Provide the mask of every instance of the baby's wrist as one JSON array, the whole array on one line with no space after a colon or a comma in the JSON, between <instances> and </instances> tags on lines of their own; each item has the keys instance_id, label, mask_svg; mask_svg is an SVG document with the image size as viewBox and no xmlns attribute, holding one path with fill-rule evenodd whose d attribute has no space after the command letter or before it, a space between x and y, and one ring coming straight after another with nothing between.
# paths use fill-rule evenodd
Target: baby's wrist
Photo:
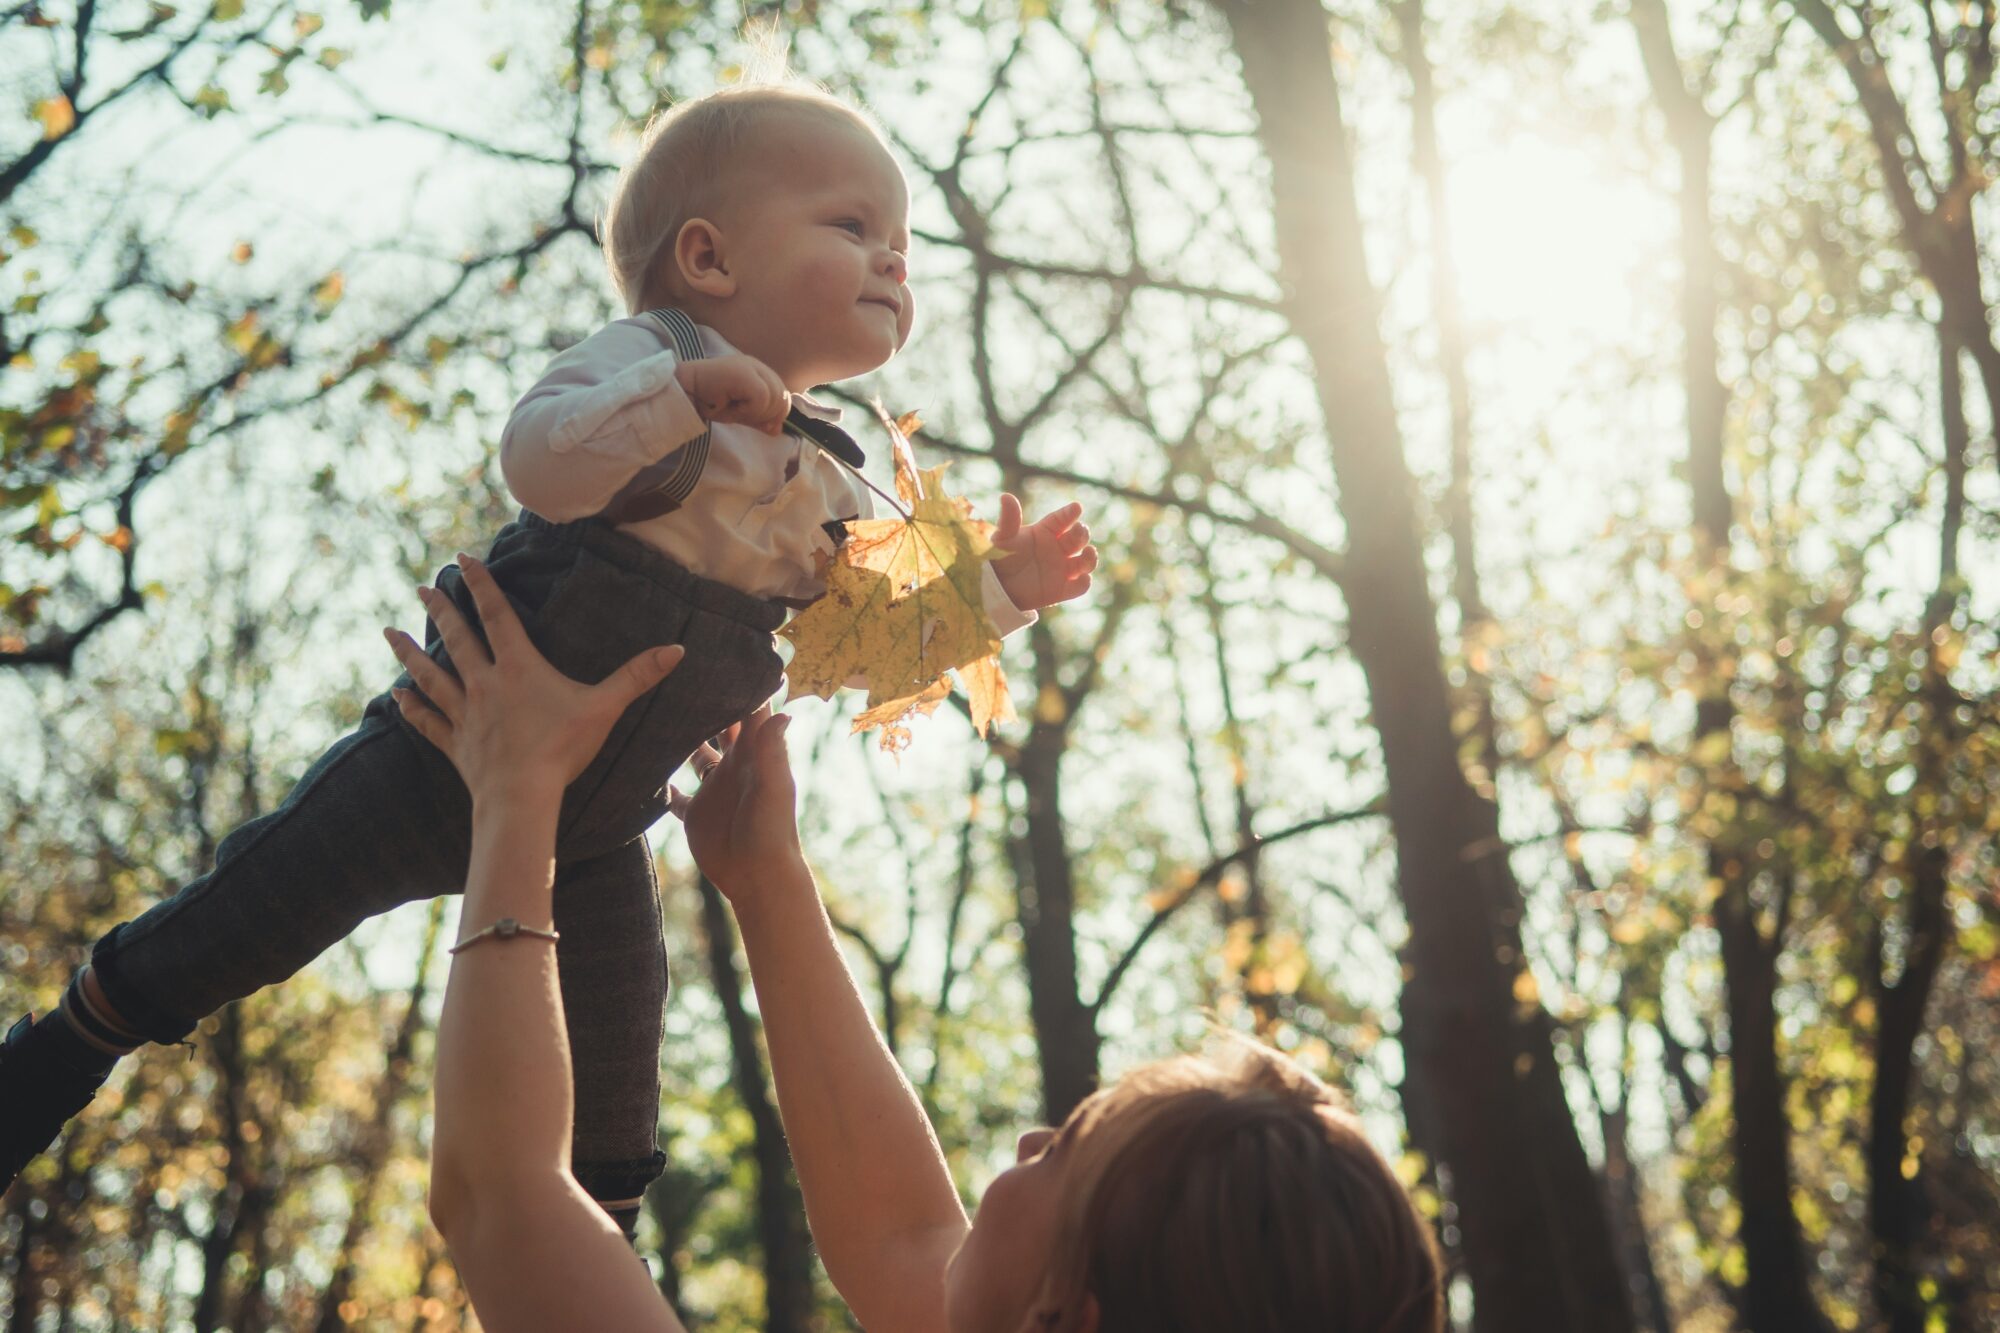
<instances>
[{"instance_id":1,"label":"baby's wrist","mask_svg":"<svg viewBox=\"0 0 2000 1333\"><path fill-rule=\"evenodd\" d=\"M1021 582L1025 569L1018 555L1010 554L992 562L994 576L1000 587L1018 611L1032 611L1040 609L1025 600L1026 589L1017 589L1016 584Z\"/></svg>"}]
</instances>

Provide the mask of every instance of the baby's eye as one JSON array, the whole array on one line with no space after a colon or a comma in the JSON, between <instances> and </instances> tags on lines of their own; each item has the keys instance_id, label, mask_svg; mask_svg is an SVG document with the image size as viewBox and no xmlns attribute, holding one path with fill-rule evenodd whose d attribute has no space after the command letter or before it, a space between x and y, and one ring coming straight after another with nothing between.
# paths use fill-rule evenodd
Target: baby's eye
<instances>
[{"instance_id":1,"label":"baby's eye","mask_svg":"<svg viewBox=\"0 0 2000 1333\"><path fill-rule=\"evenodd\" d=\"M865 225L858 219L841 219L831 225L850 231L854 235L860 238L865 232Z\"/></svg>"}]
</instances>

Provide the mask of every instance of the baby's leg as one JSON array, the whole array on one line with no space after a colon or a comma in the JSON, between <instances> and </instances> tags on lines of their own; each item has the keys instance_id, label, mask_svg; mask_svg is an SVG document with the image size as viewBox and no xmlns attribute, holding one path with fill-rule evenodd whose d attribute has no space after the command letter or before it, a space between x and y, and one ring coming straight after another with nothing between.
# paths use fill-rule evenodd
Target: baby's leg
<instances>
[{"instance_id":1,"label":"baby's leg","mask_svg":"<svg viewBox=\"0 0 2000 1333\"><path fill-rule=\"evenodd\" d=\"M657 1149L661 1039L668 979L657 884L650 846L641 838L591 860L559 865L553 901L561 986L571 1048L575 1090L572 1170L579 1182L631 1237L644 1191L665 1164Z\"/></svg>"},{"instance_id":2,"label":"baby's leg","mask_svg":"<svg viewBox=\"0 0 2000 1333\"><path fill-rule=\"evenodd\" d=\"M470 804L443 756L375 704L363 724L316 763L277 810L236 830L222 841L215 870L99 942L92 973L119 1022L152 1041L180 1040L206 1013L291 975L371 915L409 900L462 891L467 867ZM636 1224L639 1197L664 1166L657 1149L660 1050L667 979L658 894L650 850L642 838L601 856L558 866L553 904L576 1091L572 1162L577 1178L629 1235Z\"/></svg>"},{"instance_id":3,"label":"baby's leg","mask_svg":"<svg viewBox=\"0 0 2000 1333\"><path fill-rule=\"evenodd\" d=\"M235 830L221 843L213 871L99 941L91 967L121 1026L152 1041L175 1041L218 1007L292 975L368 917L405 902L462 890L468 860L470 804L462 782L446 757L404 724L387 694L371 701L357 730L334 745L302 778L278 809ZM497 537L488 558L496 578L530 623L573 564L574 553L535 528L514 523ZM455 566L446 566L437 584L469 611L469 599ZM432 654L449 666L433 624L426 633Z\"/></svg>"},{"instance_id":4,"label":"baby's leg","mask_svg":"<svg viewBox=\"0 0 2000 1333\"><path fill-rule=\"evenodd\" d=\"M470 802L447 761L394 717L386 696L372 703L361 726L322 755L277 809L235 830L219 845L214 870L98 941L89 972L74 979L56 1011L13 1025L0 1048L0 1189L93 1099L118 1056L147 1041L174 1042L184 1038L200 1019L223 1005L291 975L369 916L407 901L461 888L466 868Z\"/></svg>"},{"instance_id":5,"label":"baby's leg","mask_svg":"<svg viewBox=\"0 0 2000 1333\"><path fill-rule=\"evenodd\" d=\"M236 829L221 842L213 870L106 936L94 949L91 971L123 1027L156 1043L178 1041L203 1017L224 1005L291 976L367 918L400 904L462 889L468 854L469 802L445 760L397 719L385 696L371 703L361 726L335 744L305 775L277 809Z\"/></svg>"}]
</instances>

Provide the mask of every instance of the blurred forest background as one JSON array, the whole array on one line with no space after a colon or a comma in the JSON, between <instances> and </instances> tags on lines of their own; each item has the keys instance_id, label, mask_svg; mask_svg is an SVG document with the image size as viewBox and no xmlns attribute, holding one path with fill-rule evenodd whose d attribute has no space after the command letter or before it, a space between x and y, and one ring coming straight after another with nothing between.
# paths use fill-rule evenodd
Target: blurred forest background
<instances>
[{"instance_id":1,"label":"blurred forest background","mask_svg":"<svg viewBox=\"0 0 2000 1333\"><path fill-rule=\"evenodd\" d=\"M491 451L514 395L612 310L591 227L617 163L653 107L742 76L745 22L776 22L800 71L872 106L911 174L919 335L875 381L834 392L925 416L925 458L957 457L957 490L1085 500L1106 564L1096 589L1007 648L1021 720L982 745L945 709L898 763L845 734L855 704L799 706L808 845L862 978L971 1198L1034 1124L1133 1063L1200 1041L1207 1021L1263 1036L1340 1086L1419 1195L1454 1263L1453 1319L1467 1331L2000 1329L2000 633L2000 216L1995 0L985 0L704 5L673 0L3 0L0 36L0 1014L48 1007L93 937L199 871L229 827L268 806L394 673L375 627L420 622L409 587L510 516ZM472 1321L423 1203L432 1032L454 899L382 917L295 980L213 1016L188 1050L138 1058L0 1206L0 1328L30 1330L460 1329ZM660 1129L672 1166L648 1199L641 1249L696 1329L851 1328L809 1251L726 908L696 883L672 828L659 831L674 982Z\"/></svg>"}]
</instances>

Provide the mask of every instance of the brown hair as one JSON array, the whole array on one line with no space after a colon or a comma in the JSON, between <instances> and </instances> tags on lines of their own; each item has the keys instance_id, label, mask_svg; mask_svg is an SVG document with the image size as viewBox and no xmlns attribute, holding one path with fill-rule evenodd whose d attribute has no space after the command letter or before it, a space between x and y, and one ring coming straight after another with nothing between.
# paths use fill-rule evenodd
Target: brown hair
<instances>
[{"instance_id":1,"label":"brown hair","mask_svg":"<svg viewBox=\"0 0 2000 1333\"><path fill-rule=\"evenodd\" d=\"M1088 1292L1099 1303L1100 1333L1433 1333L1443 1328L1443 1268L1434 1239L1398 1179L1327 1086L1276 1052L1244 1044L1240 1057L1225 1064L1185 1057L1141 1068L1079 1106L1066 1129L1076 1137L1040 1309L1059 1312L1066 1328Z\"/></svg>"},{"instance_id":2,"label":"brown hair","mask_svg":"<svg viewBox=\"0 0 2000 1333\"><path fill-rule=\"evenodd\" d=\"M818 114L846 122L880 141L880 134L862 112L828 92L807 84L789 81L733 85L655 114L644 128L635 158L621 171L599 226L600 240L614 284L629 314L638 314L675 299L671 265L662 263L685 222L710 212L727 199L736 154L751 129L775 112Z\"/></svg>"}]
</instances>

